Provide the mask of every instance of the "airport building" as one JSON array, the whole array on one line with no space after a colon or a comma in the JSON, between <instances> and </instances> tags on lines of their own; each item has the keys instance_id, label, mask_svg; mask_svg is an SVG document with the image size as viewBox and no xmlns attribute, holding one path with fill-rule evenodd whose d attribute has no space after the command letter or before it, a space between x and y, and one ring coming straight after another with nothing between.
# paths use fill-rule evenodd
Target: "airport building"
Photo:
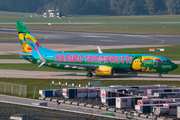
<instances>
[{"instance_id":1,"label":"airport building","mask_svg":"<svg viewBox=\"0 0 180 120\"><path fill-rule=\"evenodd\" d=\"M55 17L59 18L59 16L58 9L54 10L47 10L49 11L45 13L44 12L43 17Z\"/></svg>"}]
</instances>

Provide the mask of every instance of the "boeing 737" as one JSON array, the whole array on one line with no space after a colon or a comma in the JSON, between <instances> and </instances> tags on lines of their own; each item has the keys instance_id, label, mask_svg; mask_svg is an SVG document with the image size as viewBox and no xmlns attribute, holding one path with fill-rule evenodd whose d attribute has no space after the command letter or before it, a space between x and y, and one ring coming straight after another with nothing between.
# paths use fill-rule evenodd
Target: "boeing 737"
<instances>
[{"instance_id":1,"label":"boeing 737","mask_svg":"<svg viewBox=\"0 0 180 120\"><path fill-rule=\"evenodd\" d=\"M42 47L29 31L22 21L16 21L16 24L22 49L22 53L20 53L21 58L22 58L29 61L34 64L39 64L39 67L43 66L42 65L54 68L62 69L77 70L83 70L87 71L87 77L92 77L94 72L97 76L113 76L115 72L116 73L120 73L137 72L148 72L159 73L158 77L162 77L161 73L162 74L166 74L170 71L172 71L178 67L175 63L172 62L168 59L164 57L154 55L136 54L111 54L103 53L99 47L98 48L99 53L80 53L62 52L58 52Z\"/></svg>"}]
</instances>

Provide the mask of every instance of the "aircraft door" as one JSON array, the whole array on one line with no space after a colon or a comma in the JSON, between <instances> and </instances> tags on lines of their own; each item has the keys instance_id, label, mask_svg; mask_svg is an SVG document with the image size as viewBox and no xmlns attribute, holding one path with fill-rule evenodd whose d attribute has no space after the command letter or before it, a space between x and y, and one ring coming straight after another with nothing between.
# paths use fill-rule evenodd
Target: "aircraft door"
<instances>
[{"instance_id":1,"label":"aircraft door","mask_svg":"<svg viewBox=\"0 0 180 120\"><path fill-rule=\"evenodd\" d=\"M155 67L159 67L159 63L158 60L157 62L155 58L153 61L153 66Z\"/></svg>"}]
</instances>

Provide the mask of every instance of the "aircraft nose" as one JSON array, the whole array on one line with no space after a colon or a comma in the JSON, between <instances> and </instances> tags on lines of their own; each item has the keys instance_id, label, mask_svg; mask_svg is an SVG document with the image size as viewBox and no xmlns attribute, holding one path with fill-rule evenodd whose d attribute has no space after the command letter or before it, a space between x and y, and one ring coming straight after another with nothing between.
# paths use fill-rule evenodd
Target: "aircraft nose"
<instances>
[{"instance_id":1,"label":"aircraft nose","mask_svg":"<svg viewBox=\"0 0 180 120\"><path fill-rule=\"evenodd\" d=\"M174 63L172 63L172 69L174 70L178 68L178 65Z\"/></svg>"}]
</instances>

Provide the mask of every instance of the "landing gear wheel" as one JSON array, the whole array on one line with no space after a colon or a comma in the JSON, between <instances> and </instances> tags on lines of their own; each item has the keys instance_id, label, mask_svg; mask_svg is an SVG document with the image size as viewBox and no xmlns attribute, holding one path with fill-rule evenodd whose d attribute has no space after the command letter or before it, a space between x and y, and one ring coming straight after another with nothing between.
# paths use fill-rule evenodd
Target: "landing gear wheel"
<instances>
[{"instance_id":1,"label":"landing gear wheel","mask_svg":"<svg viewBox=\"0 0 180 120\"><path fill-rule=\"evenodd\" d=\"M158 78L162 78L162 75L160 74L159 73Z\"/></svg>"},{"instance_id":2,"label":"landing gear wheel","mask_svg":"<svg viewBox=\"0 0 180 120\"><path fill-rule=\"evenodd\" d=\"M87 77L92 77L93 75L91 72L89 73L87 73Z\"/></svg>"}]
</instances>

